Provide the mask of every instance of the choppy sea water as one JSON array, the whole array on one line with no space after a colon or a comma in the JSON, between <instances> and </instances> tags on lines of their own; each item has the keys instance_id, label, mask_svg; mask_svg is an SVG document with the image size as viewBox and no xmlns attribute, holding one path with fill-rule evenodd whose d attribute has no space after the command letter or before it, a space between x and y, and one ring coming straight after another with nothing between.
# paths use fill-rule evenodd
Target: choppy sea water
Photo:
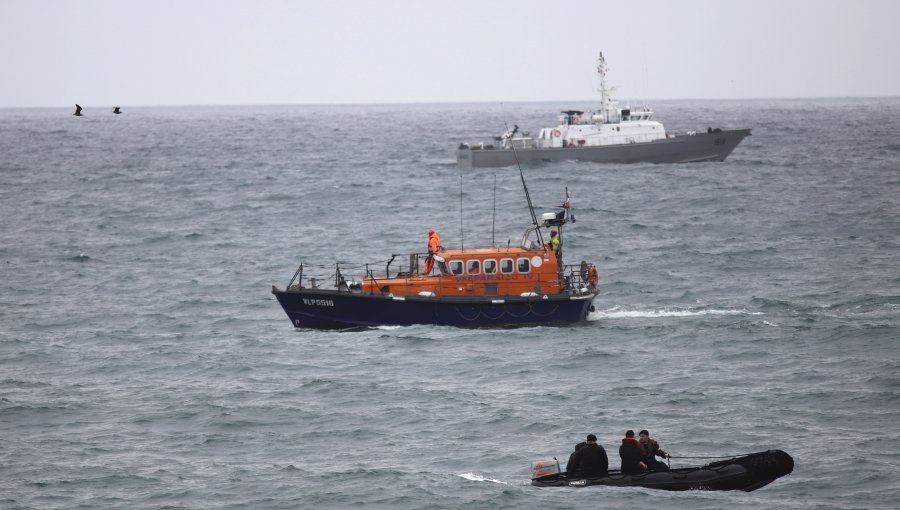
<instances>
[{"instance_id":1,"label":"choppy sea water","mask_svg":"<svg viewBox=\"0 0 900 510\"><path fill-rule=\"evenodd\" d=\"M285 286L299 263L382 262L391 254L423 250L428 228L439 230L444 246L517 242L529 218L516 169L458 170L454 146L501 133L506 122L534 131L552 121L557 110L591 104L430 105L180 108L126 108L123 116L90 107L80 119L58 109L0 111L0 508L636 508L896 508L900 499L900 147L900 99L842 100L661 102L653 105L669 130L751 127L753 132L724 163L665 165L538 164L523 168L534 200L544 210L561 202L568 186L578 222L566 231L567 260L598 263L602 290L587 323L566 326L476 330L421 326L335 332L294 329L270 293L271 285ZM646 427L675 457L731 455L780 447L795 457L795 472L754 493L659 492L642 489L537 489L528 484L530 460L566 455L593 431L613 458L623 431ZM702 461L674 458L673 468Z\"/></svg>"}]
</instances>

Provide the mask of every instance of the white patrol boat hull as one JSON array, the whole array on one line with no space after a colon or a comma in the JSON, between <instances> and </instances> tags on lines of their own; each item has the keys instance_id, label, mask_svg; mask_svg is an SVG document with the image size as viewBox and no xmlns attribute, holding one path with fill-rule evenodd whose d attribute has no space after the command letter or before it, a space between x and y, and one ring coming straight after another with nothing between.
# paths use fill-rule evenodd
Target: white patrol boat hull
<instances>
[{"instance_id":1,"label":"white patrol boat hull","mask_svg":"<svg viewBox=\"0 0 900 510\"><path fill-rule=\"evenodd\" d=\"M457 150L457 161L459 166L465 168L501 167L530 162L586 161L604 163L681 163L725 160L742 140L751 134L749 129L738 129L682 135L641 143L561 148L507 148L477 145L467 146L462 144Z\"/></svg>"}]
</instances>

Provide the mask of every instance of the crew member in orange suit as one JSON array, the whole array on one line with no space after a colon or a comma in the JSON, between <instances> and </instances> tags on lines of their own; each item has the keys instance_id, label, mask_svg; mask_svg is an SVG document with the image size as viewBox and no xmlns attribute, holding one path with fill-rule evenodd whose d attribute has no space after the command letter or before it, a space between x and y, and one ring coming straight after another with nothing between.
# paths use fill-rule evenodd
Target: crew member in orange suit
<instances>
[{"instance_id":1,"label":"crew member in orange suit","mask_svg":"<svg viewBox=\"0 0 900 510\"><path fill-rule=\"evenodd\" d=\"M435 260L435 255L440 251L440 240L438 234L433 230L429 230L428 249L428 256L426 257L424 269L424 274L430 274L433 268Z\"/></svg>"}]
</instances>

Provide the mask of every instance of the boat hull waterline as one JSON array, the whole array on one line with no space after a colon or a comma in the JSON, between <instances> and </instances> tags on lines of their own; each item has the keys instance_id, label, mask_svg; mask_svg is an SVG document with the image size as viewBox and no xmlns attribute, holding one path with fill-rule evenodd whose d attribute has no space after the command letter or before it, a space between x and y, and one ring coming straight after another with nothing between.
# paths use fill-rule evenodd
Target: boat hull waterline
<instances>
[{"instance_id":1,"label":"boat hull waterline","mask_svg":"<svg viewBox=\"0 0 900 510\"><path fill-rule=\"evenodd\" d=\"M749 128L679 136L642 143L562 148L480 148L476 145L457 148L457 163L463 168L478 168L512 166L521 163L544 162L579 161L606 163L686 163L712 161L724 161L744 138L751 135Z\"/></svg>"},{"instance_id":2,"label":"boat hull waterline","mask_svg":"<svg viewBox=\"0 0 900 510\"><path fill-rule=\"evenodd\" d=\"M567 477L566 473L554 474L532 480L532 485L542 487L583 487L594 486L639 487L673 491L696 490L740 490L749 492L760 488L793 471L794 463L790 455L780 450L770 450L722 461L714 462L701 467L677 468L669 471L630 475L625 475L617 471L612 471L606 476L590 478Z\"/></svg>"},{"instance_id":3,"label":"boat hull waterline","mask_svg":"<svg viewBox=\"0 0 900 510\"><path fill-rule=\"evenodd\" d=\"M592 307L595 292L586 295L509 296L489 298L404 296L376 295L327 289L304 289L272 290L274 294L295 327L302 327L322 329L338 329L387 325L404 325L427 324L463 327L506 326L574 322L585 320Z\"/></svg>"}]
</instances>

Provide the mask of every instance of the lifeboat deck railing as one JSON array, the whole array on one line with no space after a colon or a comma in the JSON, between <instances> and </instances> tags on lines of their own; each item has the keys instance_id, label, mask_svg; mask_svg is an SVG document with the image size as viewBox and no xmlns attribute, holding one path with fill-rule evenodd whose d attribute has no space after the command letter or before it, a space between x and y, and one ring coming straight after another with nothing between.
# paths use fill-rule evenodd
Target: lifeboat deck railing
<instances>
[{"instance_id":1,"label":"lifeboat deck railing","mask_svg":"<svg viewBox=\"0 0 900 510\"><path fill-rule=\"evenodd\" d=\"M424 253L413 253L411 254L392 254L391 258L385 262L369 263L337 262L333 264L323 265L300 264L288 284L286 288L320 288L320 283L333 281L335 289L349 291L353 290L354 284L360 282L365 276L374 280L419 276L420 260L428 255ZM398 256L402 262L403 257L408 257L408 265L399 264L396 270L392 271L391 267ZM380 272L375 269L384 264L384 271ZM304 278L309 283L308 287L303 284Z\"/></svg>"},{"instance_id":2,"label":"lifeboat deck railing","mask_svg":"<svg viewBox=\"0 0 900 510\"><path fill-rule=\"evenodd\" d=\"M563 288L568 290L593 289L593 286L589 280L588 268L583 262L582 264L572 265L564 265L561 274Z\"/></svg>"}]
</instances>

